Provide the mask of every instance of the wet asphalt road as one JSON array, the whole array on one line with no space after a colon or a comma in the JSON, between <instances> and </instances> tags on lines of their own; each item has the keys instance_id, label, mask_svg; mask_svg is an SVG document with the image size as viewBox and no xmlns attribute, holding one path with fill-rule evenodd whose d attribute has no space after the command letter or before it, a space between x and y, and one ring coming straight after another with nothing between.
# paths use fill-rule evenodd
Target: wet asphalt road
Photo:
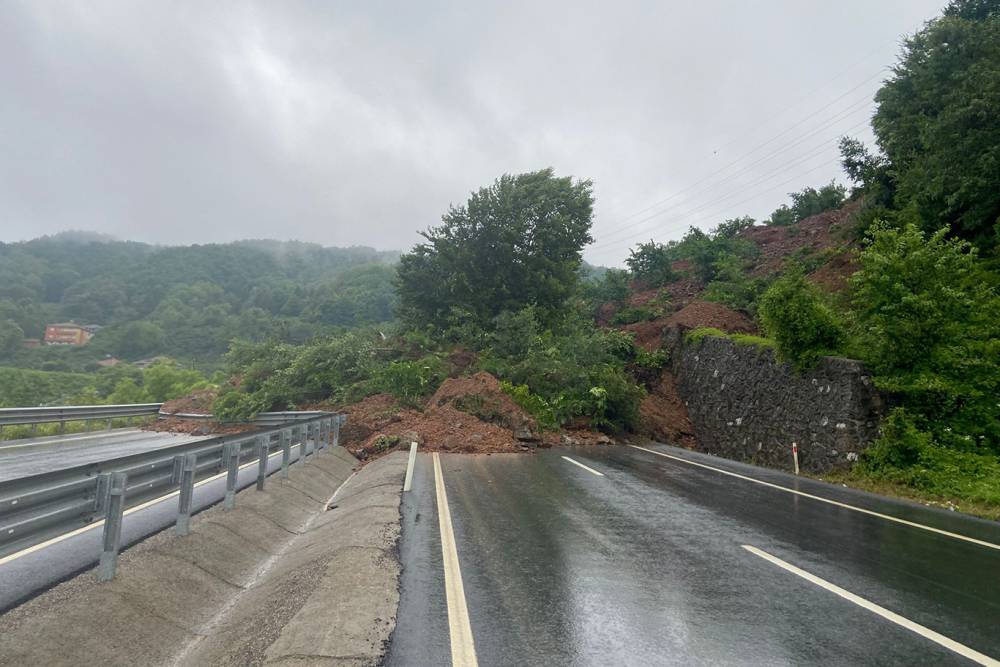
<instances>
[{"instance_id":1,"label":"wet asphalt road","mask_svg":"<svg viewBox=\"0 0 1000 667\"><path fill-rule=\"evenodd\" d=\"M63 581L96 565L102 549L103 529L99 524L62 539L58 539L45 547L14 557L0 558L0 614ZM174 493L159 502L152 502L137 511L130 510L124 517L121 536L123 549L175 524L178 506L178 496ZM192 502L193 513L197 513L221 501L225 493L225 474L213 479L200 482L196 485ZM237 488L243 489L256 483L256 461L252 461L239 471ZM268 475L273 474L281 469L281 455L279 451L269 458ZM299 459L299 446L292 447L292 465ZM311 442L306 449L311 457L314 448ZM308 455L304 465L309 465Z\"/></svg>"},{"instance_id":2,"label":"wet asphalt road","mask_svg":"<svg viewBox=\"0 0 1000 667\"><path fill-rule=\"evenodd\" d=\"M533 455L441 455L442 465L479 665L709 665L728 664L959 665L972 663L949 650L748 552L748 544L989 656L1000 658L1000 551L793 494L626 447L549 449ZM448 618L431 457L418 456L412 492L404 496L401 558L404 566L401 603L386 665L451 665ZM1000 545L1000 525L655 444L658 451ZM563 459L564 454L605 474L601 478Z\"/></svg>"},{"instance_id":3,"label":"wet asphalt road","mask_svg":"<svg viewBox=\"0 0 1000 667\"><path fill-rule=\"evenodd\" d=\"M116 429L110 431L74 434L33 440L0 442L0 481L3 481L142 452L191 442L206 437L180 434L151 432L134 429Z\"/></svg>"}]
</instances>

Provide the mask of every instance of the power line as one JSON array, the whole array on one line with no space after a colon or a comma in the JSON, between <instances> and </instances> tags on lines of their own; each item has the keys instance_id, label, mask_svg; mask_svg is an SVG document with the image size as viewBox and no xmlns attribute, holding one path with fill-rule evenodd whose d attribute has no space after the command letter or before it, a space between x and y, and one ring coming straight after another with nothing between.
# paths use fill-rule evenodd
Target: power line
<instances>
[{"instance_id":1,"label":"power line","mask_svg":"<svg viewBox=\"0 0 1000 667\"><path fill-rule=\"evenodd\" d=\"M864 109L863 105L868 103L868 100L861 100L862 105L855 103L831 117L819 127L797 138L782 148L752 162L744 167L739 171L727 176L728 180L750 172L754 166L768 161L799 145L808 139L832 127L838 123ZM618 236L620 232L627 230L660 216L682 205L684 201L681 201L658 211L632 223L617 228L608 233L613 237ZM839 130L837 134L854 132L854 130L867 124L868 118L860 123L845 130ZM814 155L822 151L828 146L825 142L812 149ZM778 172L786 169L788 165L779 168ZM703 187L697 191L707 190ZM711 184L706 188L711 189Z\"/></svg>"},{"instance_id":2,"label":"power line","mask_svg":"<svg viewBox=\"0 0 1000 667\"><path fill-rule=\"evenodd\" d=\"M780 132L759 144L734 160L717 170L708 174L697 181L665 198L619 220L618 222L624 222L674 199L684 193L712 178L724 172L749 156L801 125L813 119L815 113L787 127ZM827 108L881 75L888 68L882 67L879 71L857 84L826 104L824 108Z\"/></svg>"}]
</instances>

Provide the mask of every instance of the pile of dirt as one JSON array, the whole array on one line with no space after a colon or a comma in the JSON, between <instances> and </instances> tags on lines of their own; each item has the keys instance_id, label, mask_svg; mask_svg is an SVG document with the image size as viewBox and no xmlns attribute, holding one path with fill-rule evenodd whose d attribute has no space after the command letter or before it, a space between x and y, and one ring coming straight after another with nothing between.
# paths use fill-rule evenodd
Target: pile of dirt
<instances>
[{"instance_id":1,"label":"pile of dirt","mask_svg":"<svg viewBox=\"0 0 1000 667\"><path fill-rule=\"evenodd\" d=\"M745 315L722 304L714 302L695 300L666 319L665 326L672 327L693 328L708 327L716 328L728 333L756 333L757 329L752 320Z\"/></svg>"},{"instance_id":2,"label":"pile of dirt","mask_svg":"<svg viewBox=\"0 0 1000 667\"><path fill-rule=\"evenodd\" d=\"M678 393L673 375L665 369L659 379L640 404L640 433L654 440L665 442L690 449L694 449L696 445L694 429L685 406Z\"/></svg>"},{"instance_id":3,"label":"pile of dirt","mask_svg":"<svg viewBox=\"0 0 1000 667\"><path fill-rule=\"evenodd\" d=\"M578 424L576 428L559 432L542 432L534 419L503 392L497 379L489 373L481 372L471 376L447 379L438 389L421 411L402 406L391 396L383 394L372 396L342 409L348 421L341 431L341 444L361 460L369 460L399 448L407 448L411 442L417 442L422 451L485 453L515 453L561 444L609 444L613 442L608 436L588 429L585 424Z\"/></svg>"},{"instance_id":4,"label":"pile of dirt","mask_svg":"<svg viewBox=\"0 0 1000 667\"><path fill-rule=\"evenodd\" d=\"M805 256L829 250L837 250L844 246L842 230L853 221L853 215L857 208L857 203L851 203L838 210L827 211L810 217L789 226L755 226L743 231L740 236L755 243L760 248L761 253L750 273L755 276L764 276L781 271L787 259L798 254Z\"/></svg>"},{"instance_id":5,"label":"pile of dirt","mask_svg":"<svg viewBox=\"0 0 1000 667\"><path fill-rule=\"evenodd\" d=\"M186 396L164 402L160 411L165 414L195 414L208 415L212 414L212 408L217 395L216 389L206 389L204 390L196 391Z\"/></svg>"},{"instance_id":6,"label":"pile of dirt","mask_svg":"<svg viewBox=\"0 0 1000 667\"><path fill-rule=\"evenodd\" d=\"M648 351L654 351L662 347L664 331L671 328L693 329L703 327L717 328L728 333L756 333L757 329L753 321L745 315L722 304L698 300L693 300L681 309L668 316L645 322L640 322L624 326L622 329L633 333L635 344Z\"/></svg>"},{"instance_id":7,"label":"pile of dirt","mask_svg":"<svg viewBox=\"0 0 1000 667\"><path fill-rule=\"evenodd\" d=\"M147 431L178 433L196 435L220 435L248 432L258 429L257 425L250 423L230 423L226 424L217 422L213 420L193 419L186 419L178 417L163 417L144 425L140 429Z\"/></svg>"},{"instance_id":8,"label":"pile of dirt","mask_svg":"<svg viewBox=\"0 0 1000 667\"><path fill-rule=\"evenodd\" d=\"M486 372L480 372L468 377L451 378L444 381L428 402L429 409L441 408L446 405L474 416L485 422L493 423L511 430L517 438L526 441L536 441L539 428L535 420L519 406L501 388L499 381L492 375Z\"/></svg>"}]
</instances>

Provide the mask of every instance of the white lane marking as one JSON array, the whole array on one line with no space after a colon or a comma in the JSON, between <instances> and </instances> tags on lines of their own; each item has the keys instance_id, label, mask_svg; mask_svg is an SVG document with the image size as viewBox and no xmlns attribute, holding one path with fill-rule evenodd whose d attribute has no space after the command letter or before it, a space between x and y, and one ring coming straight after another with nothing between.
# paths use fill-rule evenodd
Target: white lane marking
<instances>
[{"instance_id":1,"label":"white lane marking","mask_svg":"<svg viewBox=\"0 0 1000 667\"><path fill-rule=\"evenodd\" d=\"M105 519L101 519L87 525L69 532L59 535L48 540L0 558L1 565L88 531L103 526ZM179 495L179 489L123 511L124 517ZM226 476L228 472L223 472L195 483L196 488ZM256 460L239 466L240 470L259 465ZM282 454L282 451L269 455L269 460Z\"/></svg>"},{"instance_id":2,"label":"white lane marking","mask_svg":"<svg viewBox=\"0 0 1000 667\"><path fill-rule=\"evenodd\" d=\"M811 494L729 471L650 449L634 445L628 445L634 448L691 465L711 470L726 475L804 497L865 514L971 543L1000 551L1000 545L918 523Z\"/></svg>"},{"instance_id":3,"label":"white lane marking","mask_svg":"<svg viewBox=\"0 0 1000 667\"><path fill-rule=\"evenodd\" d=\"M75 437L57 438L35 441L17 444L0 446L0 451L5 450L32 447L41 447L47 445L59 445L63 443L127 435L140 432L138 428L129 428L127 429L113 429L109 431L106 430L98 433L92 433ZM119 444L117 443L108 443L111 444Z\"/></svg>"},{"instance_id":4,"label":"white lane marking","mask_svg":"<svg viewBox=\"0 0 1000 667\"><path fill-rule=\"evenodd\" d=\"M578 466L586 470L595 475L603 477L605 474L598 471L567 456L560 456L565 460Z\"/></svg>"},{"instance_id":5,"label":"white lane marking","mask_svg":"<svg viewBox=\"0 0 1000 667\"><path fill-rule=\"evenodd\" d=\"M781 559L750 545L741 545L743 549L849 601L946 648L976 663L993 667L1000 667L1000 661L972 649L928 628L880 606L799 568Z\"/></svg>"},{"instance_id":6,"label":"white lane marking","mask_svg":"<svg viewBox=\"0 0 1000 667\"><path fill-rule=\"evenodd\" d=\"M432 456L435 476L436 498L439 520L450 636L452 660L453 667L477 667L478 665L467 607L460 567L440 461L439 455L436 451Z\"/></svg>"},{"instance_id":7,"label":"white lane marking","mask_svg":"<svg viewBox=\"0 0 1000 667\"><path fill-rule=\"evenodd\" d=\"M411 490L413 473L417 450L417 442L411 442L407 466L404 480L403 491L406 492Z\"/></svg>"}]
</instances>

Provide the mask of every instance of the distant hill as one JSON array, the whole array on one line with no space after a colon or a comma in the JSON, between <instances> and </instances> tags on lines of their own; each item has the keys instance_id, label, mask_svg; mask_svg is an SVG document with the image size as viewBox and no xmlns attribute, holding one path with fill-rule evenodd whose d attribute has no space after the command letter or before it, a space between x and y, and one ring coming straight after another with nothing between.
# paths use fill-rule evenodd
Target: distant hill
<instances>
[{"instance_id":1,"label":"distant hill","mask_svg":"<svg viewBox=\"0 0 1000 667\"><path fill-rule=\"evenodd\" d=\"M21 352L0 350L0 361L35 367L47 364L54 370L80 370L80 363L65 361L78 358L90 362L106 354L128 359L161 354L202 362L217 361L233 338L301 340L334 327L383 322L391 318L394 298L391 282L399 252L362 247L339 248L295 241L251 240L222 244L163 246L120 240L91 232L72 231L24 242L0 243L0 328L14 323L27 338L41 338L46 322L67 321L104 326L85 351L41 350Z\"/></svg>"}]
</instances>

